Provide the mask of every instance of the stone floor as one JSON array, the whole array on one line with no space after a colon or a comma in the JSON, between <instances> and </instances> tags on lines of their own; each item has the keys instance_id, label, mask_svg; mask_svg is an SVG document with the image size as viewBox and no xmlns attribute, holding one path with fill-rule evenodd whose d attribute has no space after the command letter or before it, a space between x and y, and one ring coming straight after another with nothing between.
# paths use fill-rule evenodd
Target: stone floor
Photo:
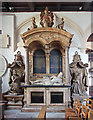
<instances>
[{"instance_id":1,"label":"stone floor","mask_svg":"<svg viewBox=\"0 0 93 120\"><path fill-rule=\"evenodd\" d=\"M35 120L37 117L39 113L40 112L21 112L21 110L5 110L4 114L5 120ZM63 120L65 117L65 113L63 112L46 112L46 120L52 119L50 120L54 119L53 120L55 119L56 120Z\"/></svg>"}]
</instances>

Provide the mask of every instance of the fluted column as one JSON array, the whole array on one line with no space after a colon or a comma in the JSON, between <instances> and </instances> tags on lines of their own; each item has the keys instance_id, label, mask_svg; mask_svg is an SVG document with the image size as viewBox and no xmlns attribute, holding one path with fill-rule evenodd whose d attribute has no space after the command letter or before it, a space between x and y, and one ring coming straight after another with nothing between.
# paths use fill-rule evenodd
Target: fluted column
<instances>
[{"instance_id":1,"label":"fluted column","mask_svg":"<svg viewBox=\"0 0 93 120\"><path fill-rule=\"evenodd\" d=\"M69 85L69 48L67 46L65 49L65 73L66 81Z\"/></svg>"},{"instance_id":2,"label":"fluted column","mask_svg":"<svg viewBox=\"0 0 93 120\"><path fill-rule=\"evenodd\" d=\"M28 47L24 46L26 47L24 47L26 52L25 58L26 56L25 63L25 85L28 85L29 83L29 51Z\"/></svg>"}]
</instances>

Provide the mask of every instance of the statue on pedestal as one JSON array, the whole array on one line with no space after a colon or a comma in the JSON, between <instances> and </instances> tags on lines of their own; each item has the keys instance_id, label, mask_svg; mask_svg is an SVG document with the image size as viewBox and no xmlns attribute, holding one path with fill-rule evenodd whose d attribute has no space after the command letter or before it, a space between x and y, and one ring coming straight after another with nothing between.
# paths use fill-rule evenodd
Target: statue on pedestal
<instances>
[{"instance_id":1,"label":"statue on pedestal","mask_svg":"<svg viewBox=\"0 0 93 120\"><path fill-rule=\"evenodd\" d=\"M44 12L41 12L40 16L41 20L40 24L41 24L42 27L52 27L53 23L54 25L53 21L53 17L54 17L53 13L48 11L48 7L47 6Z\"/></svg>"},{"instance_id":2,"label":"statue on pedestal","mask_svg":"<svg viewBox=\"0 0 93 120\"><path fill-rule=\"evenodd\" d=\"M13 94L17 95L18 94L22 94L23 90L22 92L21 83L22 82L24 82L24 74L25 76L24 72L25 68L21 54L21 53L19 50L15 56L14 62L12 64L8 64L8 68L10 68L9 83L10 88L11 86L9 93L9 94Z\"/></svg>"},{"instance_id":3,"label":"statue on pedestal","mask_svg":"<svg viewBox=\"0 0 93 120\"><path fill-rule=\"evenodd\" d=\"M87 87L87 80L88 82L87 77L87 72L86 67L88 67L88 64L83 64L82 60L81 62L80 54L79 56L77 51L76 50L74 57L73 56L73 61L70 65L70 74L71 84L72 86L71 91L73 95L79 95L83 96L84 95L88 95L86 93L87 89L88 85Z\"/></svg>"}]
</instances>

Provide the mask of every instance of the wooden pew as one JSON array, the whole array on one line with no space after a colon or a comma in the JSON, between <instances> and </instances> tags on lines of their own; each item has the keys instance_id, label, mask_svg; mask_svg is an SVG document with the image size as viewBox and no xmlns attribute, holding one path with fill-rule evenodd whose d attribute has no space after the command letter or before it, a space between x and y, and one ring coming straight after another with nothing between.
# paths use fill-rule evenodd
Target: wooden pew
<instances>
[{"instance_id":1,"label":"wooden pew","mask_svg":"<svg viewBox=\"0 0 93 120\"><path fill-rule=\"evenodd\" d=\"M93 100L89 99L87 99L86 102L86 106L91 107L89 108L93 109Z\"/></svg>"},{"instance_id":2,"label":"wooden pew","mask_svg":"<svg viewBox=\"0 0 93 120\"><path fill-rule=\"evenodd\" d=\"M47 107L45 106L43 106L39 113L39 114L36 120L41 120L39 119L46 120L46 111Z\"/></svg>"},{"instance_id":3,"label":"wooden pew","mask_svg":"<svg viewBox=\"0 0 93 120\"><path fill-rule=\"evenodd\" d=\"M79 118L81 108L81 104L76 98L74 102L73 108L66 108L65 111L65 117L67 120L70 119L76 119L81 120L81 118Z\"/></svg>"},{"instance_id":4,"label":"wooden pew","mask_svg":"<svg viewBox=\"0 0 93 120\"><path fill-rule=\"evenodd\" d=\"M93 120L93 110L91 109L89 109L88 115L88 119L91 120Z\"/></svg>"},{"instance_id":5,"label":"wooden pew","mask_svg":"<svg viewBox=\"0 0 93 120\"><path fill-rule=\"evenodd\" d=\"M84 118L84 120L87 120L88 116L88 110L87 106L86 106L83 104L81 112L81 118Z\"/></svg>"},{"instance_id":6,"label":"wooden pew","mask_svg":"<svg viewBox=\"0 0 93 120\"><path fill-rule=\"evenodd\" d=\"M5 103L0 103L0 120L4 119L4 113Z\"/></svg>"}]
</instances>

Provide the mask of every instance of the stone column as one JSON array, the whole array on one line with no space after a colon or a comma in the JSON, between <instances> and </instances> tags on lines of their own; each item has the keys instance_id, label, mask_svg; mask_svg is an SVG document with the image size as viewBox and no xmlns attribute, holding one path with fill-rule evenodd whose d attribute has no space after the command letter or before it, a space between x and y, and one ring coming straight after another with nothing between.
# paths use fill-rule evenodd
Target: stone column
<instances>
[{"instance_id":1,"label":"stone column","mask_svg":"<svg viewBox=\"0 0 93 120\"><path fill-rule=\"evenodd\" d=\"M28 47L24 46L26 47L24 47L26 52L25 58L26 56L25 63L25 85L29 85L29 51Z\"/></svg>"},{"instance_id":2,"label":"stone column","mask_svg":"<svg viewBox=\"0 0 93 120\"><path fill-rule=\"evenodd\" d=\"M65 70L65 55L63 55L62 58L62 69L63 75L66 79L65 75L66 77ZM65 78L63 82L66 82Z\"/></svg>"},{"instance_id":3,"label":"stone column","mask_svg":"<svg viewBox=\"0 0 93 120\"><path fill-rule=\"evenodd\" d=\"M29 77L30 75L30 80L33 80L33 50L30 54L29 59L29 75L30 73Z\"/></svg>"},{"instance_id":4,"label":"stone column","mask_svg":"<svg viewBox=\"0 0 93 120\"><path fill-rule=\"evenodd\" d=\"M46 57L46 74L49 74L50 72L49 62L50 52L50 46L49 45L45 45L45 49Z\"/></svg>"},{"instance_id":5,"label":"stone column","mask_svg":"<svg viewBox=\"0 0 93 120\"><path fill-rule=\"evenodd\" d=\"M50 72L49 60L50 54L46 54L46 74L49 74Z\"/></svg>"},{"instance_id":6,"label":"stone column","mask_svg":"<svg viewBox=\"0 0 93 120\"><path fill-rule=\"evenodd\" d=\"M67 46L65 49L65 75L66 81L69 85L69 48Z\"/></svg>"}]
</instances>

